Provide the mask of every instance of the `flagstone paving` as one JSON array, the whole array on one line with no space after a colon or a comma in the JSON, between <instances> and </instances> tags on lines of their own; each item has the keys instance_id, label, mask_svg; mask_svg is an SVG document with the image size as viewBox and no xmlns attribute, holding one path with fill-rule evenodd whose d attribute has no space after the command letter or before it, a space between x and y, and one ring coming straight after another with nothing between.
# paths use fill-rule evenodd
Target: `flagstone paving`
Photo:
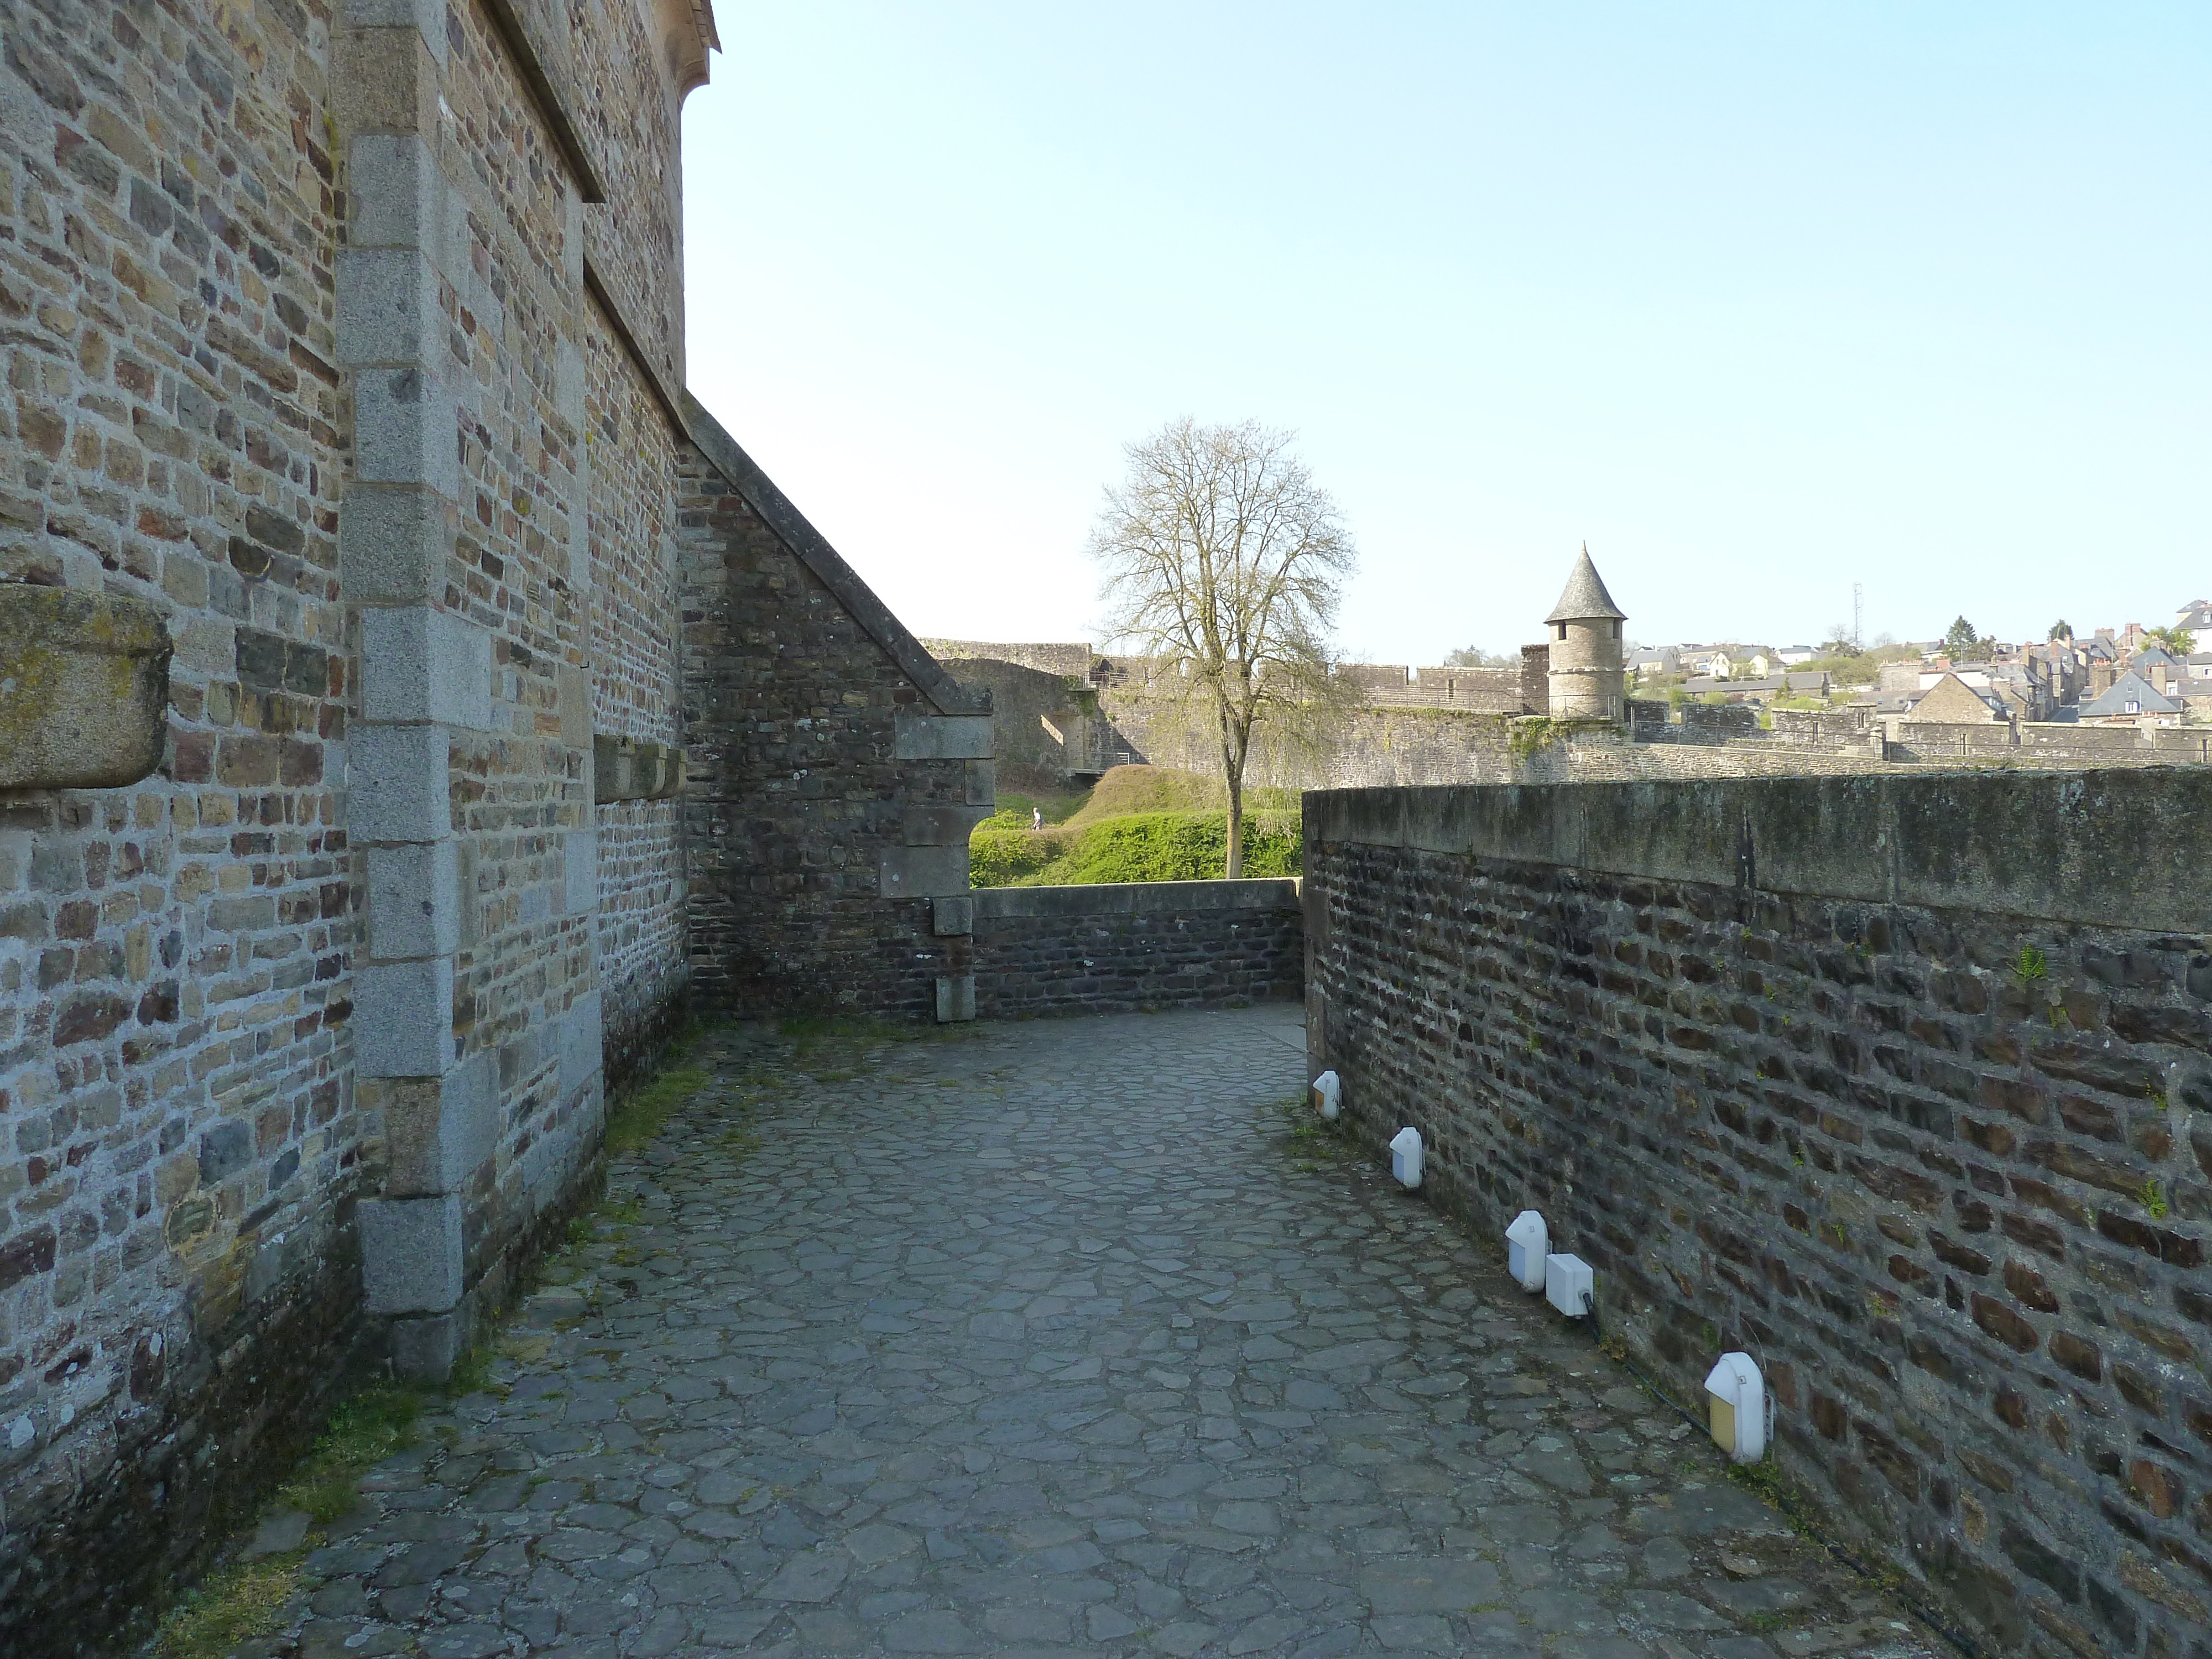
<instances>
[{"instance_id":1,"label":"flagstone paving","mask_svg":"<svg viewBox=\"0 0 2212 1659\"><path fill-rule=\"evenodd\" d=\"M1325 1656L1382 1652L1728 1659L1805 1655L1928 1656L1927 1640L1895 1608L1729 1480L1711 1445L1570 1325L1511 1287L1489 1242L1470 1240L1360 1158L1288 1133L1304 1073L1296 1011L1278 1008L993 1025L859 1054L793 1055L735 1032L714 1041L715 1079L643 1154L617 1160L597 1234L529 1304L489 1387L433 1420L424 1442L373 1473L365 1502L307 1559L313 1588L273 1650L314 1656L967 1655Z\"/></svg>"}]
</instances>

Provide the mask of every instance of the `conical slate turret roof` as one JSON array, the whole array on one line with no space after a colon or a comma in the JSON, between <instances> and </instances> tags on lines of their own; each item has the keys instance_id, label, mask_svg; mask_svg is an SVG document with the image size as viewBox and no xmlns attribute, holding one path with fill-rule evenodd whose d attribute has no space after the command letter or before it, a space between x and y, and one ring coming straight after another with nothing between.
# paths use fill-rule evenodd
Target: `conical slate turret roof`
<instances>
[{"instance_id":1,"label":"conical slate turret roof","mask_svg":"<svg viewBox=\"0 0 2212 1659\"><path fill-rule=\"evenodd\" d=\"M1598 619L1625 620L1626 613L1616 606L1592 562L1584 544L1577 562L1562 596L1545 621L1548 623Z\"/></svg>"}]
</instances>

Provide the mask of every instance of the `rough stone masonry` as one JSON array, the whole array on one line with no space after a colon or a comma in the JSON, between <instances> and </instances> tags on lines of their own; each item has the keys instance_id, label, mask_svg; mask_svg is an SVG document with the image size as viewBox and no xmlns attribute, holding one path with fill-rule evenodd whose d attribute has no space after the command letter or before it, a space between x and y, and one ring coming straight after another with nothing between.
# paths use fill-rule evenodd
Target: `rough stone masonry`
<instances>
[{"instance_id":1,"label":"rough stone masonry","mask_svg":"<svg viewBox=\"0 0 2212 1659\"><path fill-rule=\"evenodd\" d=\"M992 800L982 703L951 683L684 389L678 113L717 40L705 0L264 0L258 6L22 0L0 34L0 1650L38 1655L126 1635L135 1612L192 1570L238 1504L294 1455L352 1358L439 1374L595 1175L604 1089L678 1020L696 981L766 1004L928 1008L945 973L928 901L965 888L965 830ZM696 972L686 909L727 921Z\"/></svg>"},{"instance_id":2,"label":"rough stone masonry","mask_svg":"<svg viewBox=\"0 0 2212 1659\"><path fill-rule=\"evenodd\" d=\"M1416 1126L1430 1148L1425 1184L1494 1235L1524 1206L1544 1214L1555 1244L1595 1266L1600 1322L1692 1401L1718 1353L1741 1347L1761 1359L1777 1402L1780 1462L1864 1549L1885 1555L1992 1653L2206 1658L2212 1560L2212 904L2200 827L2212 818L2212 775L2196 768L2066 774L1924 775L1310 793L1305 815L1310 1064L1341 1073L1347 1114L1374 1138Z\"/></svg>"}]
</instances>

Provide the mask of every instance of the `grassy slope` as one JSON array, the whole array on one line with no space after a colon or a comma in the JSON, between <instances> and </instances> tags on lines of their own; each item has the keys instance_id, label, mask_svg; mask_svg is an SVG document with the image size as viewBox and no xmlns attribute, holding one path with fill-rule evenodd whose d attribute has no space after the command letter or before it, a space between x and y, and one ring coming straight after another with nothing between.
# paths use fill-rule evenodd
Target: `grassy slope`
<instances>
[{"instance_id":1,"label":"grassy slope","mask_svg":"<svg viewBox=\"0 0 2212 1659\"><path fill-rule=\"evenodd\" d=\"M971 878L976 887L1218 878L1224 870L1226 838L1225 787L1218 781L1159 767L1128 766L1112 769L1087 795L1048 799L1004 797L999 811L971 836ZM1246 874L1253 877L1297 874L1301 867L1297 791L1267 788L1247 792L1245 831ZM1048 827L1041 832L1030 828L1031 805L1043 806Z\"/></svg>"}]
</instances>

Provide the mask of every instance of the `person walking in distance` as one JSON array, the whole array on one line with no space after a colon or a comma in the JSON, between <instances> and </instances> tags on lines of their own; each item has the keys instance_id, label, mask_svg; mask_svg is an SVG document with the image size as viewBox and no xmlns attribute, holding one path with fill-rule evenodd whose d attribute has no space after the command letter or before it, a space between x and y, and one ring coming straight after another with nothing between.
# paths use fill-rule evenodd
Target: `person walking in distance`
<instances>
[{"instance_id":1,"label":"person walking in distance","mask_svg":"<svg viewBox=\"0 0 2212 1659\"><path fill-rule=\"evenodd\" d=\"M1042 820L1041 806L1032 805L1032 831L1041 831L1042 825Z\"/></svg>"}]
</instances>

